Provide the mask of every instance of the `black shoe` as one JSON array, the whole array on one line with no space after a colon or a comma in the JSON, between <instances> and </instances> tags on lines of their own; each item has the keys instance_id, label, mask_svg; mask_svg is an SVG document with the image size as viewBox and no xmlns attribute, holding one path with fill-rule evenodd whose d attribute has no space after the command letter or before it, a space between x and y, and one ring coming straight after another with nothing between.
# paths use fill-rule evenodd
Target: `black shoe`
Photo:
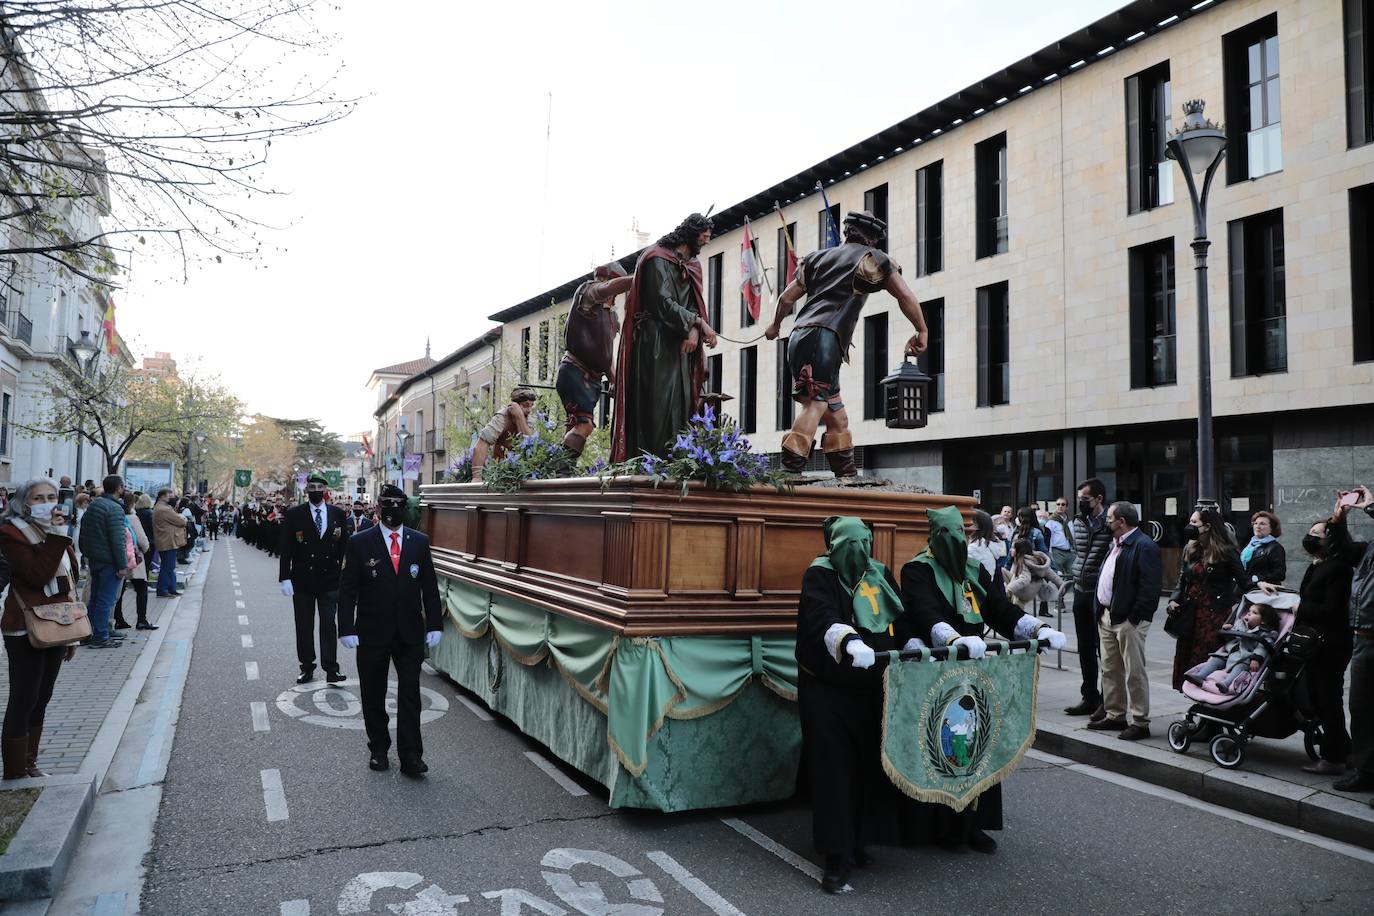
<instances>
[{"instance_id":1,"label":"black shoe","mask_svg":"<svg viewBox=\"0 0 1374 916\"><path fill-rule=\"evenodd\" d=\"M1333 783L1332 788L1338 791L1355 792L1363 792L1374 791L1374 777L1368 776L1361 772L1357 772L1353 774L1337 780Z\"/></svg>"},{"instance_id":2,"label":"black shoe","mask_svg":"<svg viewBox=\"0 0 1374 916\"><path fill-rule=\"evenodd\" d=\"M1101 721L1107 717L1105 705L1100 703L1098 706L1090 716L1089 719L1090 724Z\"/></svg>"},{"instance_id":3,"label":"black shoe","mask_svg":"<svg viewBox=\"0 0 1374 916\"><path fill-rule=\"evenodd\" d=\"M150 631L159 629L158 625L153 625L146 621L141 621L136 624L136 629L141 630L146 630Z\"/></svg>"},{"instance_id":4,"label":"black shoe","mask_svg":"<svg viewBox=\"0 0 1374 916\"><path fill-rule=\"evenodd\" d=\"M1098 721L1088 723L1087 728L1091 730L1108 731L1124 731L1128 724L1124 718L1116 718L1106 717Z\"/></svg>"},{"instance_id":5,"label":"black shoe","mask_svg":"<svg viewBox=\"0 0 1374 916\"><path fill-rule=\"evenodd\" d=\"M1150 731L1148 727L1134 724L1131 724L1121 731L1117 737L1122 740L1134 741L1150 737Z\"/></svg>"},{"instance_id":6,"label":"black shoe","mask_svg":"<svg viewBox=\"0 0 1374 916\"><path fill-rule=\"evenodd\" d=\"M422 758L416 757L403 759L400 764L400 769L403 775L417 778L428 772L429 768L424 762Z\"/></svg>"},{"instance_id":7,"label":"black shoe","mask_svg":"<svg viewBox=\"0 0 1374 916\"><path fill-rule=\"evenodd\" d=\"M122 619L117 619L114 624L114 629L119 630L128 629L132 627L128 622Z\"/></svg>"},{"instance_id":8,"label":"black shoe","mask_svg":"<svg viewBox=\"0 0 1374 916\"><path fill-rule=\"evenodd\" d=\"M847 883L849 875L849 869L844 856L840 855L827 855L825 859L825 868L821 886L823 891L830 894L842 893Z\"/></svg>"},{"instance_id":9,"label":"black shoe","mask_svg":"<svg viewBox=\"0 0 1374 916\"><path fill-rule=\"evenodd\" d=\"M981 830L975 830L968 840L969 848L976 852L987 854L991 854L996 851L997 844L995 840L985 832Z\"/></svg>"},{"instance_id":10,"label":"black shoe","mask_svg":"<svg viewBox=\"0 0 1374 916\"><path fill-rule=\"evenodd\" d=\"M327 674L326 679L327 683L334 684L344 682L348 678L340 672L332 672Z\"/></svg>"},{"instance_id":11,"label":"black shoe","mask_svg":"<svg viewBox=\"0 0 1374 916\"><path fill-rule=\"evenodd\" d=\"M385 771L389 769L389 762L386 752L379 752L371 754L368 764L369 769L376 771Z\"/></svg>"},{"instance_id":12,"label":"black shoe","mask_svg":"<svg viewBox=\"0 0 1374 916\"><path fill-rule=\"evenodd\" d=\"M309 671L304 672L297 678L297 684L302 685L313 682L314 678L313 669Z\"/></svg>"},{"instance_id":13,"label":"black shoe","mask_svg":"<svg viewBox=\"0 0 1374 916\"><path fill-rule=\"evenodd\" d=\"M1065 714L1071 716L1086 716L1091 714L1101 705L1097 699L1085 699L1079 703L1064 710Z\"/></svg>"}]
</instances>

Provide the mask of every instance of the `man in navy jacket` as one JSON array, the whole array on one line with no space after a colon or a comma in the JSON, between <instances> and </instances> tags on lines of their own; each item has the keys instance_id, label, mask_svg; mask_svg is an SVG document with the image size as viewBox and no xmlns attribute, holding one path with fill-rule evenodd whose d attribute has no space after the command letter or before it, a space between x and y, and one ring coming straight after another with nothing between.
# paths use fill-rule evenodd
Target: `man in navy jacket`
<instances>
[{"instance_id":1,"label":"man in navy jacket","mask_svg":"<svg viewBox=\"0 0 1374 916\"><path fill-rule=\"evenodd\" d=\"M1139 514L1132 503L1120 501L1111 505L1107 513L1107 525L1112 535L1112 546L1102 565L1096 587L1095 602L1102 668L1103 693L1106 718L1088 724L1089 729L1120 732L1119 739L1136 740L1149 736L1149 690L1144 651L1146 637L1160 598L1162 579L1162 565L1158 546L1139 529ZM1132 719L1128 723L1126 717L1128 702Z\"/></svg>"},{"instance_id":2,"label":"man in navy jacket","mask_svg":"<svg viewBox=\"0 0 1374 916\"><path fill-rule=\"evenodd\" d=\"M356 650L364 720L371 754L369 768L380 771L388 768L389 718L385 706L388 670L394 663L398 684L396 741L401 772L417 778L427 771L421 739L419 673L426 649L437 645L442 634L442 615L438 586L428 538L424 534L403 524L407 496L398 487L385 486L379 500L379 523L349 538L340 583L337 624L342 646Z\"/></svg>"}]
</instances>

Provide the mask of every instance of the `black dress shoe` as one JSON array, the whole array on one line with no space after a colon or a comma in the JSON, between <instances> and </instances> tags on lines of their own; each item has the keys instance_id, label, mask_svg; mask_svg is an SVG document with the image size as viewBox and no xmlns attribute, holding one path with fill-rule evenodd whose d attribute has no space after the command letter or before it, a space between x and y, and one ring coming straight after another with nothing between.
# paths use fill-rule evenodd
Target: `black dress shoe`
<instances>
[{"instance_id":1,"label":"black dress shoe","mask_svg":"<svg viewBox=\"0 0 1374 916\"><path fill-rule=\"evenodd\" d=\"M840 855L827 855L825 859L825 868L821 884L822 890L827 893L832 894L842 893L848 881L849 869L844 856Z\"/></svg>"},{"instance_id":2,"label":"black dress shoe","mask_svg":"<svg viewBox=\"0 0 1374 916\"><path fill-rule=\"evenodd\" d=\"M373 753L370 757L368 764L369 768L374 771L384 771L389 769L389 762L386 753Z\"/></svg>"},{"instance_id":3,"label":"black dress shoe","mask_svg":"<svg viewBox=\"0 0 1374 916\"><path fill-rule=\"evenodd\" d=\"M991 854L996 851L997 844L995 840L985 832L981 830L975 830L968 840L969 848L976 852L987 854Z\"/></svg>"},{"instance_id":4,"label":"black dress shoe","mask_svg":"<svg viewBox=\"0 0 1374 916\"><path fill-rule=\"evenodd\" d=\"M150 631L159 629L158 625L153 625L145 621L142 621L136 624L136 629L141 630L146 630Z\"/></svg>"},{"instance_id":5,"label":"black dress shoe","mask_svg":"<svg viewBox=\"0 0 1374 916\"><path fill-rule=\"evenodd\" d=\"M118 618L114 623L114 629L118 630L129 629L131 625L126 621Z\"/></svg>"},{"instance_id":6,"label":"black dress shoe","mask_svg":"<svg viewBox=\"0 0 1374 916\"><path fill-rule=\"evenodd\" d=\"M1089 723L1099 722L1107 717L1107 713L1104 704L1099 704L1097 708L1092 713L1089 718Z\"/></svg>"},{"instance_id":7,"label":"black dress shoe","mask_svg":"<svg viewBox=\"0 0 1374 916\"><path fill-rule=\"evenodd\" d=\"M1134 741L1150 737L1150 731L1148 727L1134 724L1131 724L1121 731L1117 737L1122 740Z\"/></svg>"},{"instance_id":8,"label":"black dress shoe","mask_svg":"<svg viewBox=\"0 0 1374 916\"><path fill-rule=\"evenodd\" d=\"M326 679L327 683L332 684L340 683L348 679L340 672L332 672L327 674Z\"/></svg>"},{"instance_id":9,"label":"black dress shoe","mask_svg":"<svg viewBox=\"0 0 1374 916\"><path fill-rule=\"evenodd\" d=\"M1374 777L1367 776L1362 773L1358 772L1334 781L1332 788L1339 791L1354 792L1361 792L1374 791Z\"/></svg>"},{"instance_id":10,"label":"black dress shoe","mask_svg":"<svg viewBox=\"0 0 1374 916\"><path fill-rule=\"evenodd\" d=\"M303 685L312 682L314 679L313 668L311 671L302 673L297 679L297 684Z\"/></svg>"},{"instance_id":11,"label":"black dress shoe","mask_svg":"<svg viewBox=\"0 0 1374 916\"><path fill-rule=\"evenodd\" d=\"M1065 714L1071 716L1084 716L1092 714L1099 706L1099 701L1095 700L1084 699L1079 703L1064 710Z\"/></svg>"},{"instance_id":12,"label":"black dress shoe","mask_svg":"<svg viewBox=\"0 0 1374 916\"><path fill-rule=\"evenodd\" d=\"M420 777L427 773L429 769L422 759L418 757L403 759L400 764L400 770L404 775L412 777Z\"/></svg>"},{"instance_id":13,"label":"black dress shoe","mask_svg":"<svg viewBox=\"0 0 1374 916\"><path fill-rule=\"evenodd\" d=\"M1116 718L1106 717L1100 720L1088 723L1087 728L1091 730L1108 731L1123 731L1127 728L1128 722L1123 718Z\"/></svg>"}]
</instances>

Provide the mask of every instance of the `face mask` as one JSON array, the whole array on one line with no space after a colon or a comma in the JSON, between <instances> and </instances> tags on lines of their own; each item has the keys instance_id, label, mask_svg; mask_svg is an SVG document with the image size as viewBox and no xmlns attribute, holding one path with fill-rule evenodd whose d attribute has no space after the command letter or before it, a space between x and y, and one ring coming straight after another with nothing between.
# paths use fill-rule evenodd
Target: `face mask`
<instances>
[{"instance_id":1,"label":"face mask","mask_svg":"<svg viewBox=\"0 0 1374 916\"><path fill-rule=\"evenodd\" d=\"M364 514L362 509L354 509L353 513L356 517L360 517Z\"/></svg>"},{"instance_id":2,"label":"face mask","mask_svg":"<svg viewBox=\"0 0 1374 916\"><path fill-rule=\"evenodd\" d=\"M380 519L390 528L396 528L400 527L403 521L404 513L404 509L400 507L383 507L380 511Z\"/></svg>"},{"instance_id":3,"label":"face mask","mask_svg":"<svg viewBox=\"0 0 1374 916\"><path fill-rule=\"evenodd\" d=\"M1323 547L1323 539L1310 534L1302 537L1302 545L1305 551L1312 555L1316 555L1320 553Z\"/></svg>"},{"instance_id":4,"label":"face mask","mask_svg":"<svg viewBox=\"0 0 1374 916\"><path fill-rule=\"evenodd\" d=\"M1080 514L1087 515L1092 511L1092 503L1090 499L1080 499L1077 504Z\"/></svg>"},{"instance_id":5,"label":"face mask","mask_svg":"<svg viewBox=\"0 0 1374 916\"><path fill-rule=\"evenodd\" d=\"M52 515L57 504L50 502L42 502L28 507L28 511L31 518L36 521L47 524L51 522Z\"/></svg>"},{"instance_id":6,"label":"face mask","mask_svg":"<svg viewBox=\"0 0 1374 916\"><path fill-rule=\"evenodd\" d=\"M324 493L316 491L314 492L309 492L307 495L310 502L315 505L319 505L323 501Z\"/></svg>"},{"instance_id":7,"label":"face mask","mask_svg":"<svg viewBox=\"0 0 1374 916\"><path fill-rule=\"evenodd\" d=\"M1189 524L1183 530L1185 539L1190 540L1197 540L1200 535L1200 531L1196 526Z\"/></svg>"}]
</instances>

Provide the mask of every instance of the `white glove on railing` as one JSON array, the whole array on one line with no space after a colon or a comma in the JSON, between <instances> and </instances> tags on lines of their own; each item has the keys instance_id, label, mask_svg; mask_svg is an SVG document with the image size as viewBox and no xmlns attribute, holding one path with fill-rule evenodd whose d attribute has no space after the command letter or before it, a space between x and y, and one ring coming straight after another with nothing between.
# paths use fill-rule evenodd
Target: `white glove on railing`
<instances>
[{"instance_id":1,"label":"white glove on railing","mask_svg":"<svg viewBox=\"0 0 1374 916\"><path fill-rule=\"evenodd\" d=\"M927 648L926 644L919 638L913 637L907 641L903 648L902 652L913 652L922 650Z\"/></svg>"},{"instance_id":2,"label":"white glove on railing","mask_svg":"<svg viewBox=\"0 0 1374 916\"><path fill-rule=\"evenodd\" d=\"M835 659L837 663L841 660L839 656L839 646L845 637L856 632L853 627L843 624L837 623L831 625L824 634L823 641L831 658Z\"/></svg>"},{"instance_id":3,"label":"white glove on railing","mask_svg":"<svg viewBox=\"0 0 1374 916\"><path fill-rule=\"evenodd\" d=\"M1025 640L1034 639L1036 633L1040 628L1043 622L1038 618L1031 615L1023 615L1017 622L1013 631L1013 639L1018 640Z\"/></svg>"},{"instance_id":4,"label":"white glove on railing","mask_svg":"<svg viewBox=\"0 0 1374 916\"><path fill-rule=\"evenodd\" d=\"M851 658L853 667L865 669L872 667L875 663L876 657L874 650L858 639L853 639L844 646Z\"/></svg>"},{"instance_id":5,"label":"white glove on railing","mask_svg":"<svg viewBox=\"0 0 1374 916\"><path fill-rule=\"evenodd\" d=\"M426 633L426 639L425 641L428 648L433 648L438 645L442 636L442 631L430 631Z\"/></svg>"},{"instance_id":6,"label":"white glove on railing","mask_svg":"<svg viewBox=\"0 0 1374 916\"><path fill-rule=\"evenodd\" d=\"M958 631L951 625L947 623L941 622L934 625L931 632L932 642L932 647L943 647L948 645L959 636Z\"/></svg>"},{"instance_id":7,"label":"white glove on railing","mask_svg":"<svg viewBox=\"0 0 1374 916\"><path fill-rule=\"evenodd\" d=\"M967 648L969 659L978 659L983 657L986 652L986 643L981 637L975 636L963 636L955 640L950 645L951 652L955 651L958 647L963 646Z\"/></svg>"},{"instance_id":8,"label":"white glove on railing","mask_svg":"<svg viewBox=\"0 0 1374 916\"><path fill-rule=\"evenodd\" d=\"M339 639L340 644L345 648L350 649L356 649L359 644L359 639L356 635L342 636Z\"/></svg>"},{"instance_id":9,"label":"white glove on railing","mask_svg":"<svg viewBox=\"0 0 1374 916\"><path fill-rule=\"evenodd\" d=\"M292 581L289 579L281 581L280 586L281 594L286 597L290 598L294 596L294 590Z\"/></svg>"},{"instance_id":10,"label":"white glove on railing","mask_svg":"<svg viewBox=\"0 0 1374 916\"><path fill-rule=\"evenodd\" d=\"M1055 650L1063 649L1066 644L1066 637L1063 632L1052 629L1048 627L1044 627L1037 632L1036 637L1047 640L1050 649Z\"/></svg>"}]
</instances>

